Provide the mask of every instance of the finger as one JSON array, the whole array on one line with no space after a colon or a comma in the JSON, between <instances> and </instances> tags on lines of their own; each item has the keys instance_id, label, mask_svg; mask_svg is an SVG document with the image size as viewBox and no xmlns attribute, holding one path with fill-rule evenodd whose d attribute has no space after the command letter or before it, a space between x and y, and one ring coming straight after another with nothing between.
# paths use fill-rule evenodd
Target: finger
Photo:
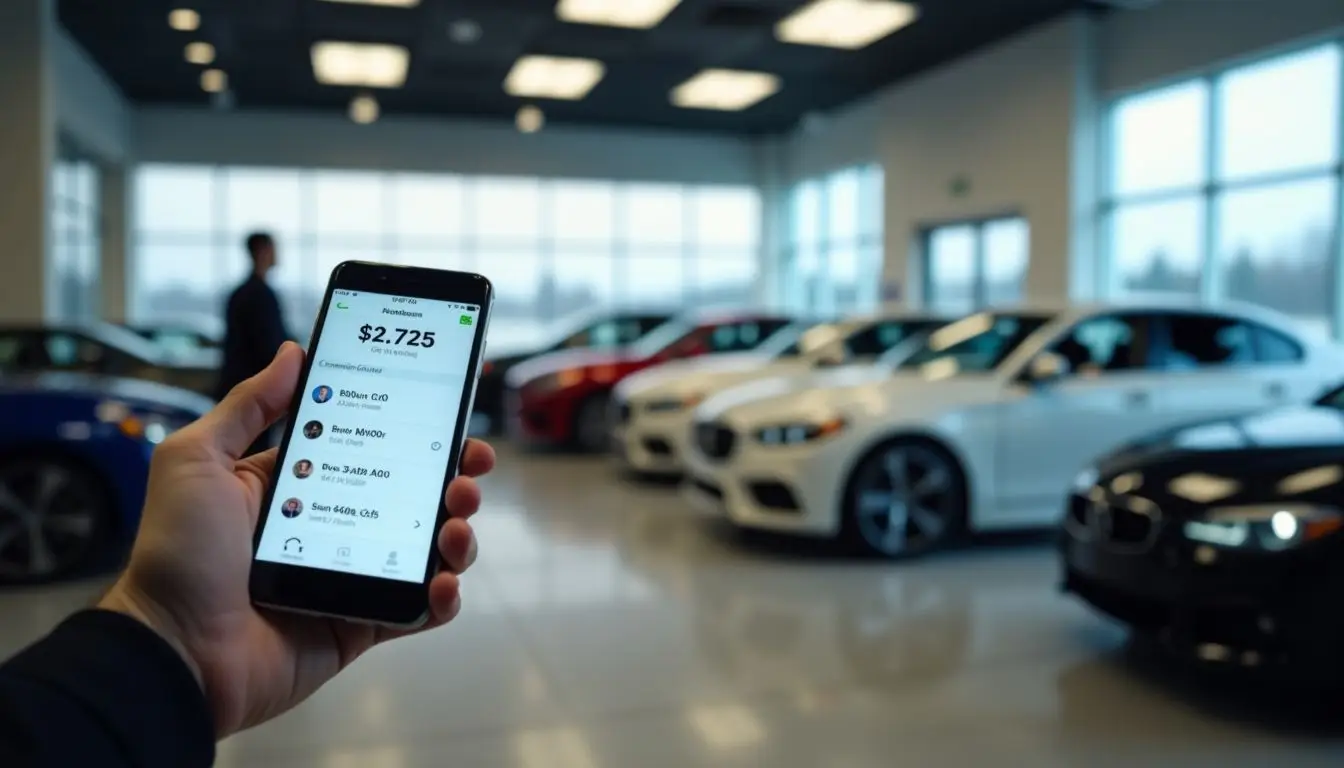
<instances>
[{"instance_id":1,"label":"finger","mask_svg":"<svg viewBox=\"0 0 1344 768\"><path fill-rule=\"evenodd\" d=\"M467 440L461 463L461 474L471 477L478 477L487 474L495 467L496 455L492 446L485 442L474 438Z\"/></svg>"},{"instance_id":2,"label":"finger","mask_svg":"<svg viewBox=\"0 0 1344 768\"><path fill-rule=\"evenodd\" d=\"M435 575L429 586L429 597L430 615L425 625L409 630L403 630L380 627L374 631L374 644L380 644L384 642L414 635L440 627L452 621L461 611L460 582L455 574L444 571Z\"/></svg>"},{"instance_id":3,"label":"finger","mask_svg":"<svg viewBox=\"0 0 1344 768\"><path fill-rule=\"evenodd\" d=\"M224 400L193 426L204 431L209 441L219 452L236 461L259 436L285 413L297 385L304 358L303 350L292 342L285 342L267 368L236 386Z\"/></svg>"},{"instance_id":4,"label":"finger","mask_svg":"<svg viewBox=\"0 0 1344 768\"><path fill-rule=\"evenodd\" d=\"M450 571L461 575L475 562L477 555L477 544L473 529L464 519L450 519L440 530L438 542L440 556Z\"/></svg>"},{"instance_id":5,"label":"finger","mask_svg":"<svg viewBox=\"0 0 1344 768\"><path fill-rule=\"evenodd\" d=\"M451 517L466 519L475 514L479 509L481 501L481 491L475 480L469 477L457 477L449 484L445 497L445 504Z\"/></svg>"}]
</instances>

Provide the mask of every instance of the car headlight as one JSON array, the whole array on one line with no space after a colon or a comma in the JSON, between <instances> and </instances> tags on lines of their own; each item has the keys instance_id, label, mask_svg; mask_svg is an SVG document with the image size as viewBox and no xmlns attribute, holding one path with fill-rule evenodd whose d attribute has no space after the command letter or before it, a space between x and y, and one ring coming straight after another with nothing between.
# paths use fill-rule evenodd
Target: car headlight
<instances>
[{"instance_id":1,"label":"car headlight","mask_svg":"<svg viewBox=\"0 0 1344 768\"><path fill-rule=\"evenodd\" d=\"M1099 479L1099 471L1094 467L1088 467L1079 472L1075 477L1071 487L1075 492L1080 494L1088 492L1094 487Z\"/></svg>"},{"instance_id":2,"label":"car headlight","mask_svg":"<svg viewBox=\"0 0 1344 768\"><path fill-rule=\"evenodd\" d=\"M1287 549L1324 537L1344 528L1344 512L1332 507L1299 504L1285 505L1272 504L1219 508L1212 510L1204 519L1190 521L1184 524L1184 534L1189 539L1203 543L1233 548L1277 551Z\"/></svg>"},{"instance_id":3,"label":"car headlight","mask_svg":"<svg viewBox=\"0 0 1344 768\"><path fill-rule=\"evenodd\" d=\"M793 423L762 428L755 431L755 439L762 444L782 446L801 444L825 438L839 433L847 426L843 418L835 418L826 421Z\"/></svg>"},{"instance_id":4,"label":"car headlight","mask_svg":"<svg viewBox=\"0 0 1344 768\"><path fill-rule=\"evenodd\" d=\"M704 400L703 394L694 394L676 398L663 398L651 401L643 405L643 410L652 413L672 413L696 407Z\"/></svg>"}]
</instances>

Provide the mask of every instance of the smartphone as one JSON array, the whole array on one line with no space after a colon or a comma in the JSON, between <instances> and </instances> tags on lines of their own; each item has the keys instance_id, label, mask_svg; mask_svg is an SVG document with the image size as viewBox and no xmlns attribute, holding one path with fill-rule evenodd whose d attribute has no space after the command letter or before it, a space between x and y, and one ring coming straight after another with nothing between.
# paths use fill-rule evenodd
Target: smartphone
<instances>
[{"instance_id":1,"label":"smartphone","mask_svg":"<svg viewBox=\"0 0 1344 768\"><path fill-rule=\"evenodd\" d=\"M437 533L449 516L443 499L448 484L458 473L483 357L493 295L492 283L479 274L349 261L336 266L328 284L278 454L277 466L262 505L254 538L250 585L251 598L258 606L403 628L419 626L429 618L428 584L438 569Z\"/></svg>"}]
</instances>

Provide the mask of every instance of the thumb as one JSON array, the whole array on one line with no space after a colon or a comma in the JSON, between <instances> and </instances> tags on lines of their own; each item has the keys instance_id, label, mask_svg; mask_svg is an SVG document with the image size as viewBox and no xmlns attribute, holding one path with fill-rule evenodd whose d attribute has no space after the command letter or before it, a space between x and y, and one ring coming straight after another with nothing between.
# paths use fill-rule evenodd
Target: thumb
<instances>
[{"instance_id":1,"label":"thumb","mask_svg":"<svg viewBox=\"0 0 1344 768\"><path fill-rule=\"evenodd\" d=\"M298 382L304 356L302 349L296 344L286 341L279 349L275 358L263 371L239 384L211 411L198 422L198 427L204 431L206 439L218 450L236 461L257 438L286 412Z\"/></svg>"}]
</instances>

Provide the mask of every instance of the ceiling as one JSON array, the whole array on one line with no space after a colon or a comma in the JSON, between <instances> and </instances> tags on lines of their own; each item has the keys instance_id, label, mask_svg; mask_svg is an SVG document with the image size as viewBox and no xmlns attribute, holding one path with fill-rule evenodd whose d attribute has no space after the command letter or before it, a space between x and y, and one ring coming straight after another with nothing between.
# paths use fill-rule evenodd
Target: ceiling
<instances>
[{"instance_id":1,"label":"ceiling","mask_svg":"<svg viewBox=\"0 0 1344 768\"><path fill-rule=\"evenodd\" d=\"M184 61L185 44L201 39L216 46L218 66L228 73L235 109L318 110L345 113L355 89L319 85L313 77L308 48L318 40L395 43L412 51L406 87L377 93L384 114L446 115L512 119L524 101L505 94L501 86L515 60L526 53L597 58L607 64L607 76L580 102L537 100L550 123L644 126L757 135L792 130L805 115L833 109L886 85L953 59L1088 2L1081 0L923 0L918 21L859 52L779 43L772 35L774 23L806 3L802 0L683 0L659 26L646 31L562 23L555 18L555 0L424 0L410 9L298 0L58 0L61 21L135 103L208 105L212 98L200 88L201 67ZM741 113L678 109L668 102L669 91L705 66L776 72L783 80L782 91ZM201 29L188 33L170 29L167 14L178 6L200 11ZM454 23L465 18L478 23L481 34L473 44L456 43L449 32Z\"/></svg>"}]
</instances>

